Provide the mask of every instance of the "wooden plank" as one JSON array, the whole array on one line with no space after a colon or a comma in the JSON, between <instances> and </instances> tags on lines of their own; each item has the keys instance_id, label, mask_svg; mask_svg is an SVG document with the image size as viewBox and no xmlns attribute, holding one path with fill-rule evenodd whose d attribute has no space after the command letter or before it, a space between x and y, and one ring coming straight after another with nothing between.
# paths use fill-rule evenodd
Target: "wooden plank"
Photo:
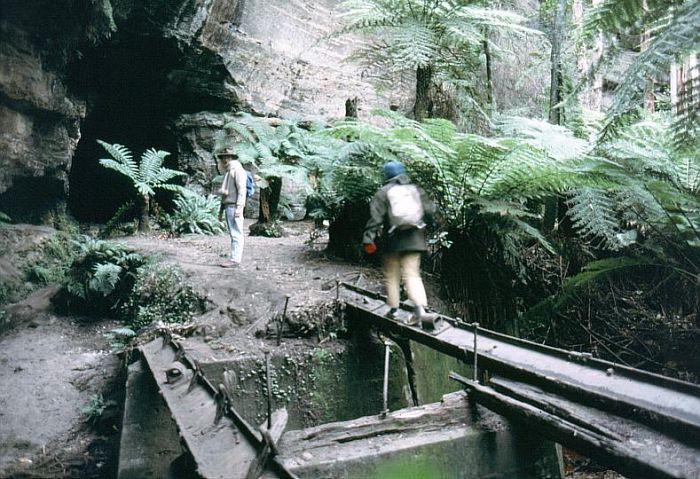
<instances>
[{"instance_id":1,"label":"wooden plank","mask_svg":"<svg viewBox=\"0 0 700 479\"><path fill-rule=\"evenodd\" d=\"M574 402L560 396L549 393L533 386L502 378L492 378L489 383L497 392L540 409L547 413L616 442L645 462L656 464L660 468L678 471L684 477L700 477L700 449L685 445L653 429L633 421L600 411Z\"/></svg>"},{"instance_id":2,"label":"wooden plank","mask_svg":"<svg viewBox=\"0 0 700 479\"><path fill-rule=\"evenodd\" d=\"M687 470L680 470L668 464L660 464L630 448L629 445L613 439L597 432L558 417L532 405L504 395L452 372L450 377L465 385L471 397L481 404L513 421L521 424L557 442L572 448L595 459L625 475L633 477L651 477L661 479L674 479L698 477L700 470L697 463L688 465Z\"/></svg>"},{"instance_id":3,"label":"wooden plank","mask_svg":"<svg viewBox=\"0 0 700 479\"><path fill-rule=\"evenodd\" d=\"M264 470L267 478L296 479L295 475L288 471L275 459L260 461L264 442L262 434L251 427L230 407L222 409L218 408L213 395L213 386L204 378L192 381L192 370L185 368L186 375L172 384L167 382L165 372L171 369L177 359L189 363L188 358L178 358L173 346L163 346L163 341L159 337L139 349L157 384L176 423L183 441L196 462L198 472L204 479L214 479L221 478L234 479L251 477L252 471L257 471L258 475Z\"/></svg>"},{"instance_id":4,"label":"wooden plank","mask_svg":"<svg viewBox=\"0 0 700 479\"><path fill-rule=\"evenodd\" d=\"M181 436L196 462L198 472L204 479L244 479L257 454L256 446L244 438L230 418L224 415L215 425L216 405L212 396L204 387L197 383L188 391L191 377L185 377L173 384L167 384L165 373L177 359L174 351L170 346L163 348L161 339L157 339L141 347L142 354L176 423Z\"/></svg>"},{"instance_id":5,"label":"wooden plank","mask_svg":"<svg viewBox=\"0 0 700 479\"><path fill-rule=\"evenodd\" d=\"M534 384L584 404L649 425L686 443L696 446L700 445L700 387L695 385L624 367L576 353L543 346L479 328L477 343L479 366L503 376ZM435 335L384 317L385 309L382 296L374 292L370 297L347 295L345 311L349 318L367 322L387 332L413 340L469 363L473 363L474 335L473 329L450 318L445 318L453 327ZM359 292L361 288L353 287L353 291Z\"/></svg>"}]
</instances>

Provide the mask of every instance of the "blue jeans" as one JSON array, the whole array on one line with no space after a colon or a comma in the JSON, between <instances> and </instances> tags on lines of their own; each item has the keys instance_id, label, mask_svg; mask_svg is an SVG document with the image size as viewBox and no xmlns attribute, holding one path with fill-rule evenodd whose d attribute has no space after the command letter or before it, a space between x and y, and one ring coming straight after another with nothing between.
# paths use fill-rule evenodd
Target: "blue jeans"
<instances>
[{"instance_id":1,"label":"blue jeans","mask_svg":"<svg viewBox=\"0 0 700 479\"><path fill-rule=\"evenodd\" d=\"M239 217L235 217L235 213L236 207L232 205L225 208L225 215L231 241L231 254L230 259L237 263L241 263L244 243L244 238L243 229L244 219L242 215Z\"/></svg>"}]
</instances>

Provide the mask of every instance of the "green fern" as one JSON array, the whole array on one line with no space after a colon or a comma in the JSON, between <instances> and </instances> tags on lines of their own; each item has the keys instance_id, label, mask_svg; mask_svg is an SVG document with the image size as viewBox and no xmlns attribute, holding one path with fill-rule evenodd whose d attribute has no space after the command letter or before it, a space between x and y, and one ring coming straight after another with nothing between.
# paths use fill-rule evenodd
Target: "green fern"
<instances>
[{"instance_id":1,"label":"green fern","mask_svg":"<svg viewBox=\"0 0 700 479\"><path fill-rule=\"evenodd\" d=\"M339 17L344 25L332 35L364 34L367 41L355 50L349 59L366 65L374 71L390 77L398 72L411 71L416 80L416 102L414 108L415 118L422 120L429 113L418 99L430 94L428 90L435 89L433 84L436 80L458 86L464 77L480 63L479 57L484 41L490 41L483 34L485 28L514 35L541 33L523 26L524 18L514 13L492 8L485 8L455 0L345 0L339 4ZM470 89L462 89L463 94L469 93Z\"/></svg>"},{"instance_id":2,"label":"green fern","mask_svg":"<svg viewBox=\"0 0 700 479\"><path fill-rule=\"evenodd\" d=\"M184 172L166 168L162 165L169 153L161 150L149 149L143 153L138 164L134 161L131 151L124 146L116 143L112 145L100 140L96 141L113 157L99 160L100 164L116 171L129 178L142 200L141 213L139 220L139 230L146 231L150 228L148 219L151 197L155 194L155 190L159 189L178 192L182 190L182 186L170 183L171 180L179 176L187 176Z\"/></svg>"},{"instance_id":3,"label":"green fern","mask_svg":"<svg viewBox=\"0 0 700 479\"><path fill-rule=\"evenodd\" d=\"M113 292L120 278L123 268L117 264L109 263L99 263L94 266L94 270L92 276L88 282L89 289L106 296Z\"/></svg>"},{"instance_id":4,"label":"green fern","mask_svg":"<svg viewBox=\"0 0 700 479\"><path fill-rule=\"evenodd\" d=\"M300 127L297 121L259 118L244 113L228 119L222 135L218 139L214 150L234 147L242 163L253 165L257 174L264 179L260 182L266 184L273 178L293 180L295 184L300 186L304 194L309 195L315 190L327 191L332 171L348 155L346 143L321 134L322 126L317 124L307 129ZM271 204L277 205L277 211L273 211L273 217L284 213L285 198L270 199ZM262 201L268 201L265 196Z\"/></svg>"},{"instance_id":5,"label":"green fern","mask_svg":"<svg viewBox=\"0 0 700 479\"><path fill-rule=\"evenodd\" d=\"M81 312L98 315L111 314L128 296L134 283L138 269L146 263L147 259L140 254L121 245L91 238L84 237L74 242L77 249L77 253L64 280L63 287L57 298L59 305L71 311Z\"/></svg>"},{"instance_id":6,"label":"green fern","mask_svg":"<svg viewBox=\"0 0 700 479\"><path fill-rule=\"evenodd\" d=\"M186 234L190 233L207 235L216 234L225 231L222 222L218 220L218 215L220 202L218 198L212 195L203 196L189 191L175 198L175 211L169 216L170 228L173 233L178 234Z\"/></svg>"},{"instance_id":7,"label":"green fern","mask_svg":"<svg viewBox=\"0 0 700 479\"><path fill-rule=\"evenodd\" d=\"M582 236L598 240L596 247L603 249L618 250L627 245L623 239L615 205L609 192L595 188L582 188L573 191L567 201L568 209L567 213Z\"/></svg>"}]
</instances>

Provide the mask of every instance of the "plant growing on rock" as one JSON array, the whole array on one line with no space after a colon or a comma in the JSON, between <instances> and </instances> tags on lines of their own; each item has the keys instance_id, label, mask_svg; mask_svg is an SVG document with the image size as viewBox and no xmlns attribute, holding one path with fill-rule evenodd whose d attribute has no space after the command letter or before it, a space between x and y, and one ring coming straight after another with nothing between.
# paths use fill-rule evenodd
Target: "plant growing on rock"
<instances>
[{"instance_id":1,"label":"plant growing on rock","mask_svg":"<svg viewBox=\"0 0 700 479\"><path fill-rule=\"evenodd\" d=\"M134 286L120 308L121 313L127 326L134 330L138 330L158 320L168 323L181 323L191 320L194 315L204 310L205 301L184 278L182 272L175 266L156 263L148 263L139 268Z\"/></svg>"},{"instance_id":2,"label":"plant growing on rock","mask_svg":"<svg viewBox=\"0 0 700 479\"><path fill-rule=\"evenodd\" d=\"M113 145L97 139L98 143L113 157L99 160L100 164L116 171L127 177L132 183L141 200L141 211L139 219L139 230L144 232L150 230L149 216L151 199L155 194L155 189L160 189L178 192L182 190L181 186L169 182L175 177L187 175L183 172L163 167L163 163L169 152L152 148L142 154L140 161L136 163L130 150L124 146L116 143Z\"/></svg>"}]
</instances>

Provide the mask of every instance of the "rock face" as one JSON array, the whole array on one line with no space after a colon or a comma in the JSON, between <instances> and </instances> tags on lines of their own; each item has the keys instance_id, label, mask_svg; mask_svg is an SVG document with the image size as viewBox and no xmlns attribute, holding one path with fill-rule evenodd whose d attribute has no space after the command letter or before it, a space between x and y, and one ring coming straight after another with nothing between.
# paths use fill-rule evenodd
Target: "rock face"
<instances>
[{"instance_id":1,"label":"rock face","mask_svg":"<svg viewBox=\"0 0 700 479\"><path fill-rule=\"evenodd\" d=\"M100 190L100 181L110 182L94 172L98 157L94 145L96 138L126 144L138 155L147 147L163 145L172 153L176 165L191 174L191 181L206 187L214 165L211 155L214 133L220 130L222 113L244 110L264 115L313 119L330 119L344 116L346 99L358 97L360 118L375 106L389 107L389 99L378 97L358 66L342 63L352 46L352 39L323 40L337 26L333 11L339 0L159 0L39 1L0 0L0 127L0 211L21 217L37 210L36 202L48 209L65 200L69 188L79 204L91 204ZM124 79L131 85L119 96L120 87L109 80L115 77ZM43 196L32 203L38 190ZM147 117L143 111L157 112Z\"/></svg>"},{"instance_id":2,"label":"rock face","mask_svg":"<svg viewBox=\"0 0 700 479\"><path fill-rule=\"evenodd\" d=\"M44 22L32 22L33 15L38 13L32 5L17 2L3 2L0 23L0 119L0 210L12 215L22 215L30 212L39 213L43 206L61 198L65 193L70 161L80 138L79 121L85 114L84 104L71 98L59 71L47 61L44 43L47 39L39 41L36 29ZM74 31L67 31L66 35L69 39ZM62 52L56 52L57 58Z\"/></svg>"}]
</instances>

